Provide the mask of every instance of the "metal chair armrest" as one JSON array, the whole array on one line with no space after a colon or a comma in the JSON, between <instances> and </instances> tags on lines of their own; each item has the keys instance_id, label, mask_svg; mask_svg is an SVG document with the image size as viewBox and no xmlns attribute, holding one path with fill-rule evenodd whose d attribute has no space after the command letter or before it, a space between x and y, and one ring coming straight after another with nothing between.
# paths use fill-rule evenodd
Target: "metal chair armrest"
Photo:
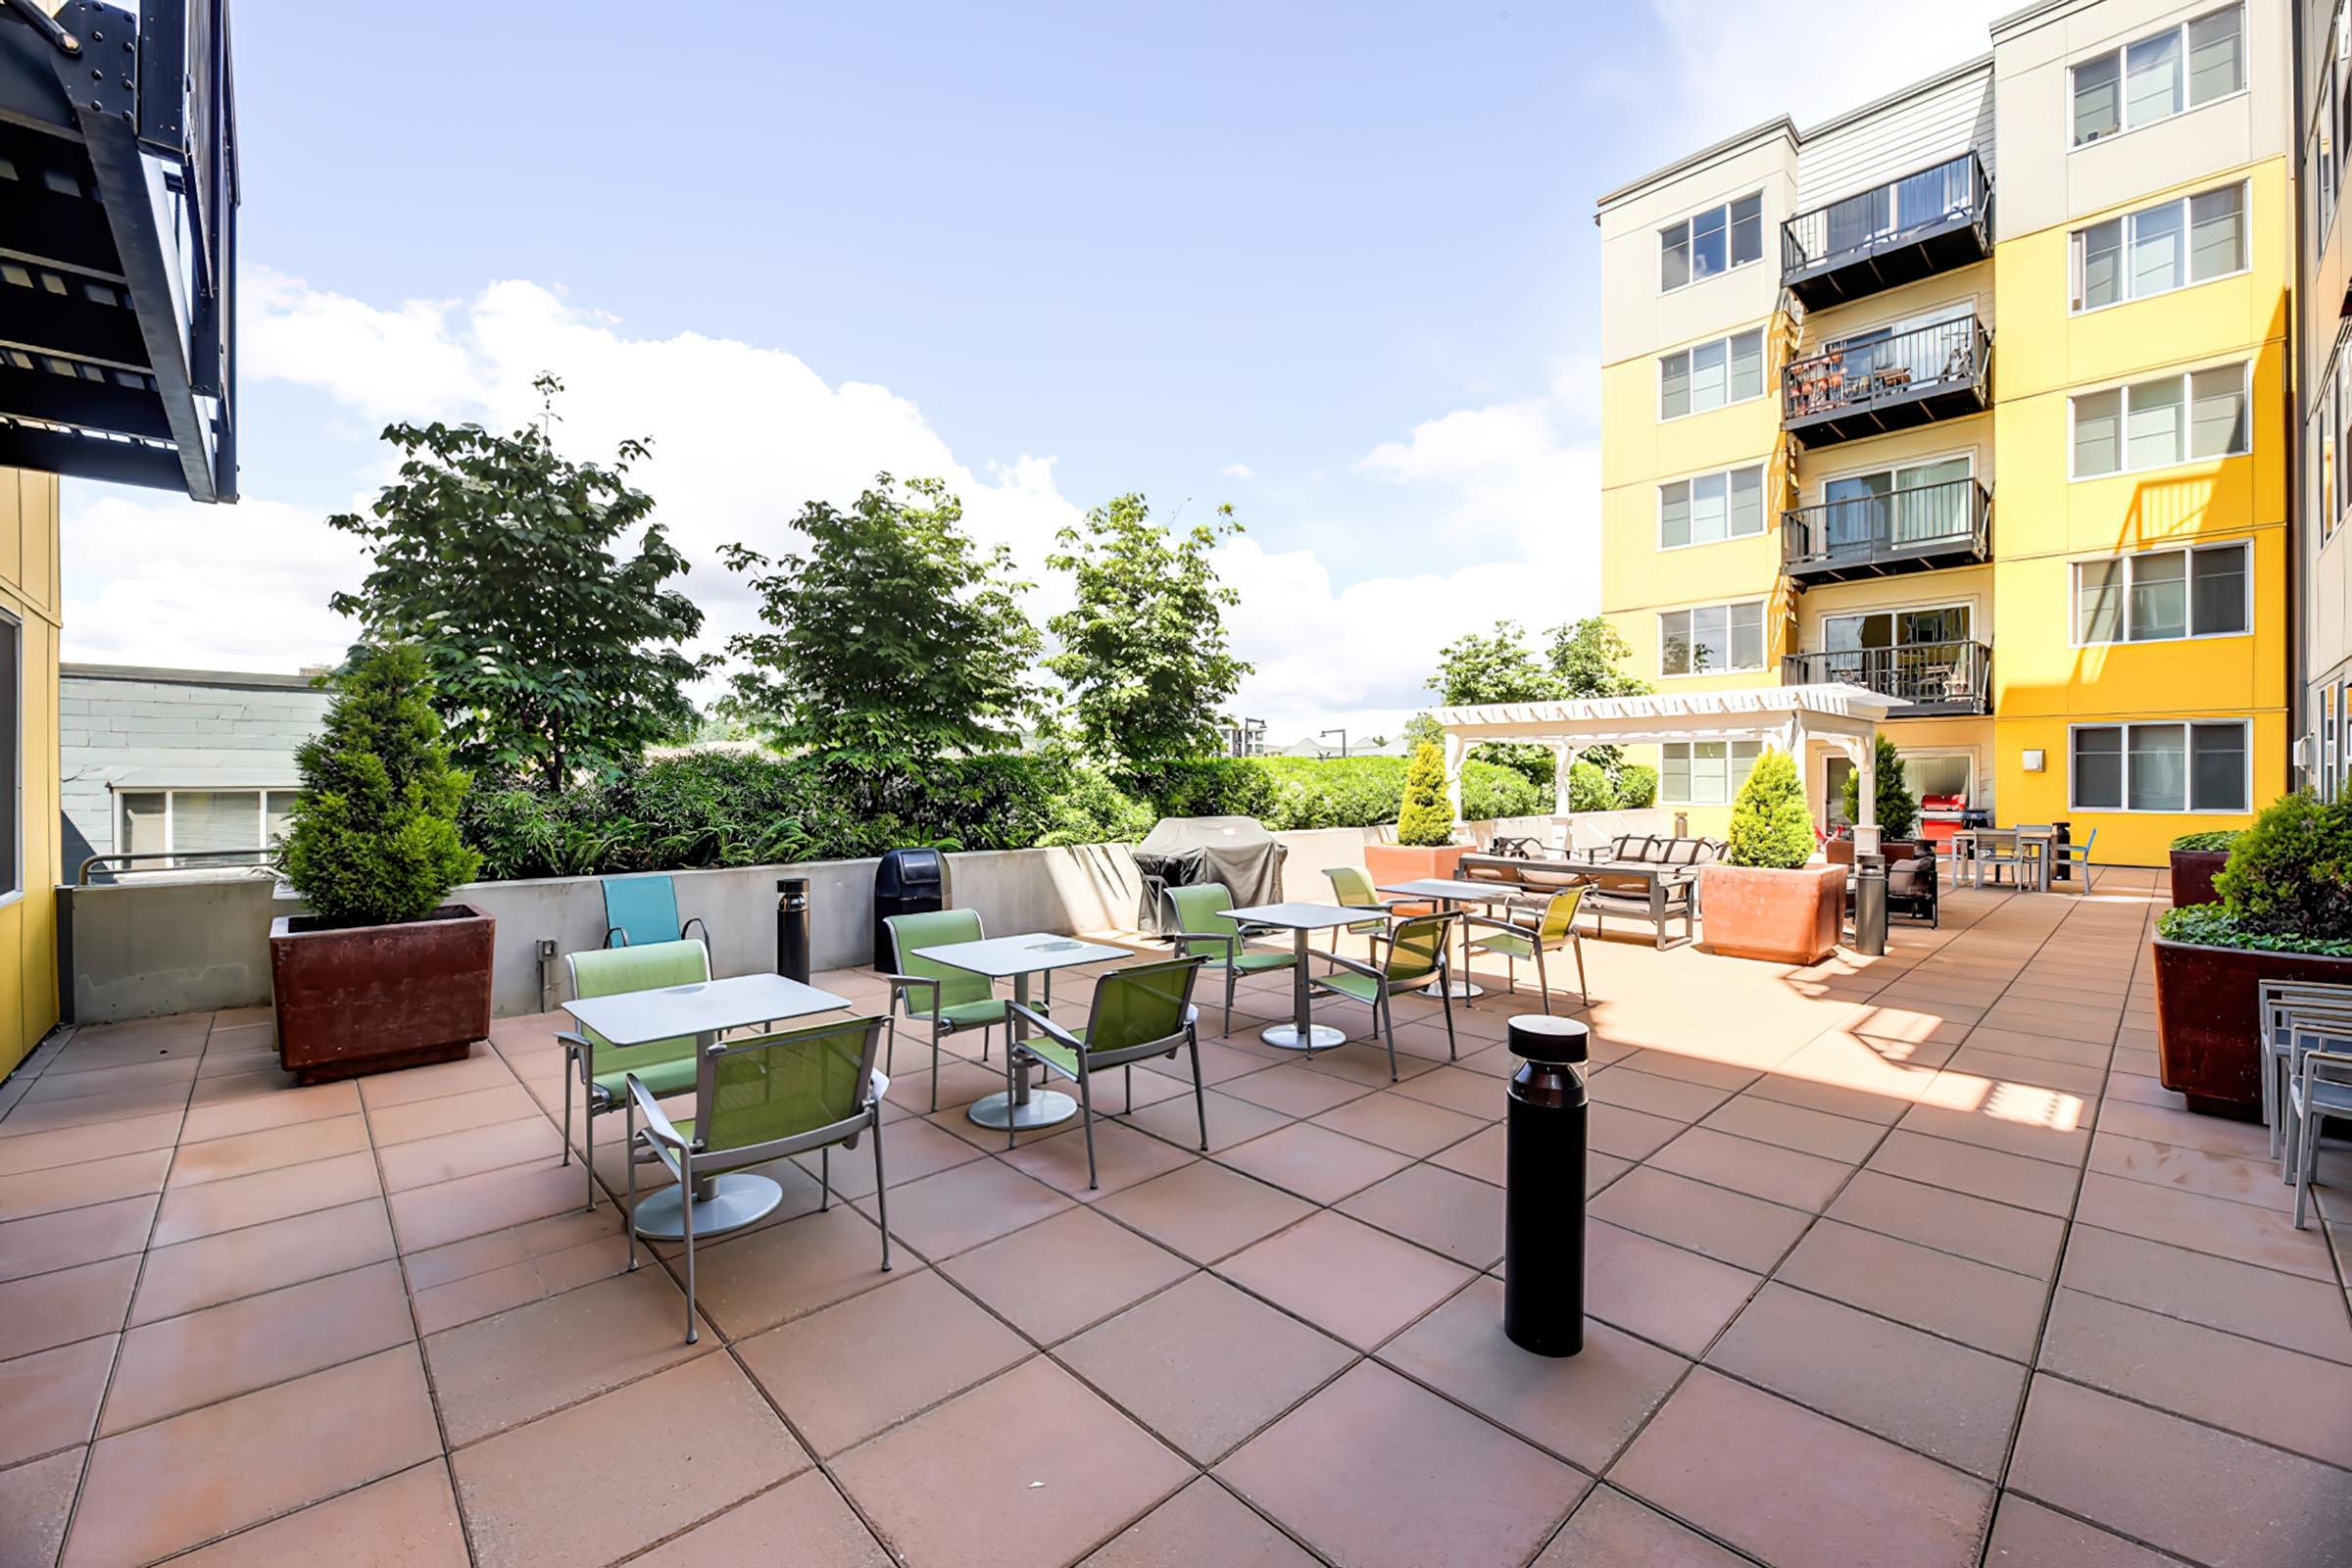
<instances>
[{"instance_id":1,"label":"metal chair armrest","mask_svg":"<svg viewBox=\"0 0 2352 1568\"><path fill-rule=\"evenodd\" d=\"M644 1134L649 1139L682 1152L691 1150L695 1145L681 1135L652 1094L635 1074L627 1075L626 1086L639 1114L645 1118Z\"/></svg>"},{"instance_id":2,"label":"metal chair armrest","mask_svg":"<svg viewBox=\"0 0 2352 1568\"><path fill-rule=\"evenodd\" d=\"M627 934L621 927L609 927L604 940L604 945L608 950L616 946L626 948L629 944ZM619 938L618 943L613 942L615 937Z\"/></svg>"},{"instance_id":3,"label":"metal chair armrest","mask_svg":"<svg viewBox=\"0 0 2352 1568\"><path fill-rule=\"evenodd\" d=\"M936 1018L940 1007L941 981L935 977L884 973L880 976L892 987L892 1001L894 1006L905 1004L909 1018L915 1016L914 1007L906 1001L906 992L907 987L928 986L932 994L930 1012Z\"/></svg>"},{"instance_id":4,"label":"metal chair armrest","mask_svg":"<svg viewBox=\"0 0 2352 1568\"><path fill-rule=\"evenodd\" d=\"M1082 1052L1086 1049L1075 1036L1037 1009L1016 1002L1006 1002L1008 1023L1015 1016L1025 1019L1045 1033L1069 1049Z\"/></svg>"},{"instance_id":5,"label":"metal chair armrest","mask_svg":"<svg viewBox=\"0 0 2352 1568\"><path fill-rule=\"evenodd\" d=\"M701 939L708 951L711 940L707 923L701 916L687 918L680 926L680 940L686 940L688 931L701 926L703 934Z\"/></svg>"},{"instance_id":6,"label":"metal chair armrest","mask_svg":"<svg viewBox=\"0 0 2352 1568\"><path fill-rule=\"evenodd\" d=\"M2325 1082L2352 1087L2352 1053L2318 1050L2303 1053L2301 1060L2301 1073L2306 1082Z\"/></svg>"},{"instance_id":7,"label":"metal chair armrest","mask_svg":"<svg viewBox=\"0 0 2352 1568\"><path fill-rule=\"evenodd\" d=\"M1335 965L1375 981L1385 981L1385 972L1373 966L1335 953L1325 953L1320 955Z\"/></svg>"},{"instance_id":8,"label":"metal chair armrest","mask_svg":"<svg viewBox=\"0 0 2352 1568\"><path fill-rule=\"evenodd\" d=\"M1490 927L1499 931L1530 937L1537 935L1541 929L1540 925L1532 925L1487 915L1473 914L1463 911L1461 916L1466 927Z\"/></svg>"},{"instance_id":9,"label":"metal chair armrest","mask_svg":"<svg viewBox=\"0 0 2352 1568\"><path fill-rule=\"evenodd\" d=\"M1178 956L1191 957L1190 945L1196 943L1222 944L1227 960L1231 958L1246 940L1245 935L1238 933L1230 936L1211 933L1178 933L1167 934L1165 939L1178 950Z\"/></svg>"}]
</instances>

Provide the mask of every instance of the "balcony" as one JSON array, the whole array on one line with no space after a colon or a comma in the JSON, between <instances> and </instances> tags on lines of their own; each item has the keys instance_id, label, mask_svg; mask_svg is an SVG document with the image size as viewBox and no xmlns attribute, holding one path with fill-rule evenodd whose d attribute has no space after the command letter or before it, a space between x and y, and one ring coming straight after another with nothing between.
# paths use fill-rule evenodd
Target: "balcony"
<instances>
[{"instance_id":1,"label":"balcony","mask_svg":"<svg viewBox=\"0 0 2352 1568\"><path fill-rule=\"evenodd\" d=\"M1974 152L1789 219L1783 227L1783 283L1808 310L1833 306L1986 259L1991 255L1991 184Z\"/></svg>"},{"instance_id":2,"label":"balcony","mask_svg":"<svg viewBox=\"0 0 2352 1568\"><path fill-rule=\"evenodd\" d=\"M1989 405L1990 333L1973 314L1896 332L1855 335L1784 367L1784 428L1807 450L1984 412Z\"/></svg>"},{"instance_id":3,"label":"balcony","mask_svg":"<svg viewBox=\"0 0 2352 1568\"><path fill-rule=\"evenodd\" d=\"M1901 702L1889 717L1984 714L1989 712L1989 646L1970 639L1787 656L1783 661L1782 681L1788 685L1837 683L1855 685Z\"/></svg>"},{"instance_id":4,"label":"balcony","mask_svg":"<svg viewBox=\"0 0 2352 1568\"><path fill-rule=\"evenodd\" d=\"M236 499L234 320L235 223L239 182L226 0L140 0L137 12L72 0L50 18L41 5L0 0L0 465L181 491L202 502Z\"/></svg>"},{"instance_id":5,"label":"balcony","mask_svg":"<svg viewBox=\"0 0 2352 1568\"><path fill-rule=\"evenodd\" d=\"M1816 583L1841 582L1982 564L1990 559L1989 524L1990 493L1979 480L1971 477L1818 504L1783 513L1784 569L1799 590Z\"/></svg>"}]
</instances>

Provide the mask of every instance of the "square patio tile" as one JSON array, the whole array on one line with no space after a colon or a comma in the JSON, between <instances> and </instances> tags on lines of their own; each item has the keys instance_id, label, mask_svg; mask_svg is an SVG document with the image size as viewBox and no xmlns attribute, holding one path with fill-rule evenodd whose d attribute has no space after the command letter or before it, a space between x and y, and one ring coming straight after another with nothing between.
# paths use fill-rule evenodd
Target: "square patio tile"
<instances>
[{"instance_id":1,"label":"square patio tile","mask_svg":"<svg viewBox=\"0 0 2352 1568\"><path fill-rule=\"evenodd\" d=\"M1507 1113L1507 1091L1494 1076L1458 1065L1447 1065L1416 1077L1388 1091L1404 1098L1420 1101L1491 1123Z\"/></svg>"},{"instance_id":2,"label":"square patio tile","mask_svg":"<svg viewBox=\"0 0 2352 1568\"><path fill-rule=\"evenodd\" d=\"M1062 1361L1166 1442L1200 1464L1210 1464L1355 1358L1350 1349L1206 1273L1198 1275L1077 1337L1055 1352Z\"/></svg>"},{"instance_id":3,"label":"square patio tile","mask_svg":"<svg viewBox=\"0 0 2352 1568\"><path fill-rule=\"evenodd\" d=\"M9 1412L6 1424L0 1426L0 1469L89 1442L113 1365L118 1342L112 1335L82 1341L0 1362L0 1409Z\"/></svg>"},{"instance_id":4,"label":"square patio tile","mask_svg":"<svg viewBox=\"0 0 2352 1568\"><path fill-rule=\"evenodd\" d=\"M1047 1137L1023 1143L1016 1151L1001 1155L1004 1163L1084 1203L1190 1163L1198 1156L1186 1149L1101 1115L1092 1127L1097 1186L1090 1189L1086 1132L1077 1122Z\"/></svg>"},{"instance_id":5,"label":"square patio tile","mask_svg":"<svg viewBox=\"0 0 2352 1568\"><path fill-rule=\"evenodd\" d=\"M1652 1168L1690 1178L1810 1213L1820 1212L1846 1183L1856 1169L1851 1165L1694 1125L1647 1160Z\"/></svg>"},{"instance_id":6,"label":"square patio tile","mask_svg":"<svg viewBox=\"0 0 2352 1568\"><path fill-rule=\"evenodd\" d=\"M1690 1357L1700 1354L1742 1306L1759 1283L1758 1276L1629 1230L1595 1220L1587 1225L1587 1305L1589 1313Z\"/></svg>"},{"instance_id":7,"label":"square patio tile","mask_svg":"<svg viewBox=\"0 0 2352 1568\"><path fill-rule=\"evenodd\" d=\"M1287 1124L1292 1118L1288 1113L1273 1110L1218 1089L1205 1091L1198 1106L1188 1087L1183 1093L1141 1107L1121 1120L1188 1152L1199 1152L1201 1142L1201 1113L1205 1111L1209 1152L1221 1152Z\"/></svg>"},{"instance_id":8,"label":"square patio tile","mask_svg":"<svg viewBox=\"0 0 2352 1568\"><path fill-rule=\"evenodd\" d=\"M1814 1220L1810 1214L1663 1171L1648 1165L1627 1173L1592 1200L1589 1210L1593 1217L1666 1241L1755 1272L1768 1272Z\"/></svg>"},{"instance_id":9,"label":"square patio tile","mask_svg":"<svg viewBox=\"0 0 2352 1568\"><path fill-rule=\"evenodd\" d=\"M370 1153L358 1152L280 1169L222 1179L166 1193L151 1245L159 1247L371 1198L380 1191L374 1159Z\"/></svg>"},{"instance_id":10,"label":"square patio tile","mask_svg":"<svg viewBox=\"0 0 2352 1568\"><path fill-rule=\"evenodd\" d=\"M1216 1270L1247 1289L1356 1347L1371 1349L1472 1278L1469 1270L1340 1214L1324 1211L1223 1261Z\"/></svg>"},{"instance_id":11,"label":"square patio tile","mask_svg":"<svg viewBox=\"0 0 2352 1568\"><path fill-rule=\"evenodd\" d=\"M402 1105L370 1108L366 1115L370 1139L379 1150L418 1140L518 1120L541 1113L528 1092L518 1084L508 1084ZM574 1142L581 1137L581 1123L574 1119ZM563 1107L559 1099L555 1105L559 1118Z\"/></svg>"},{"instance_id":12,"label":"square patio tile","mask_svg":"<svg viewBox=\"0 0 2352 1568\"><path fill-rule=\"evenodd\" d=\"M1028 1228L962 1253L939 1266L943 1272L1039 1344L1054 1344L1194 1272L1191 1262L1085 1207L1067 1209Z\"/></svg>"},{"instance_id":13,"label":"square patio tile","mask_svg":"<svg viewBox=\"0 0 2352 1568\"><path fill-rule=\"evenodd\" d=\"M1192 1468L1049 1359L1038 1357L839 1457L834 1473L908 1568L1014 1568L1071 1560L1142 1516L1190 1479Z\"/></svg>"},{"instance_id":14,"label":"square patio tile","mask_svg":"<svg viewBox=\"0 0 2352 1568\"><path fill-rule=\"evenodd\" d=\"M1433 1250L1477 1270L1498 1263L1503 1251L1504 1195L1494 1185L1428 1163L1417 1163L1338 1204L1340 1211Z\"/></svg>"},{"instance_id":15,"label":"square patio tile","mask_svg":"<svg viewBox=\"0 0 2352 1568\"><path fill-rule=\"evenodd\" d=\"M1549 1546L1536 1560L1534 1568L1745 1568L1747 1561L1608 1486L1599 1486L1591 1491Z\"/></svg>"},{"instance_id":16,"label":"square patio tile","mask_svg":"<svg viewBox=\"0 0 2352 1568\"><path fill-rule=\"evenodd\" d=\"M1590 1483L1578 1472L1374 1362L1359 1364L1218 1466L1217 1477L1328 1558L1359 1568L1427 1568L1431 1565L1515 1563L1533 1556Z\"/></svg>"},{"instance_id":17,"label":"square patio tile","mask_svg":"<svg viewBox=\"0 0 2352 1568\"><path fill-rule=\"evenodd\" d=\"M2063 1218L2073 1211L2081 1174L2068 1167L1898 1129L1891 1132L1864 1168Z\"/></svg>"},{"instance_id":18,"label":"square patio tile","mask_svg":"<svg viewBox=\"0 0 2352 1568\"><path fill-rule=\"evenodd\" d=\"M1198 1264L1210 1264L1314 1212L1314 1206L1288 1193L1210 1161L1200 1161L1103 1199L1096 1207Z\"/></svg>"},{"instance_id":19,"label":"square patio tile","mask_svg":"<svg viewBox=\"0 0 2352 1568\"><path fill-rule=\"evenodd\" d=\"M2071 1231L2059 1285L2340 1362L2352 1365L2352 1315L2347 1315L2342 1292L2333 1284L2269 1270L2081 1224Z\"/></svg>"},{"instance_id":20,"label":"square patio tile","mask_svg":"<svg viewBox=\"0 0 2352 1568\"><path fill-rule=\"evenodd\" d=\"M1378 1085L1358 1083L1307 1068L1300 1062L1291 1062L1222 1084L1220 1092L1292 1117L1308 1117L1372 1093Z\"/></svg>"},{"instance_id":21,"label":"square patio tile","mask_svg":"<svg viewBox=\"0 0 2352 1568\"><path fill-rule=\"evenodd\" d=\"M1785 1282L2014 1360L2025 1361L2032 1355L2047 1290L2043 1282L1825 1219L1807 1235L1775 1275Z\"/></svg>"},{"instance_id":22,"label":"square patio tile","mask_svg":"<svg viewBox=\"0 0 2352 1568\"><path fill-rule=\"evenodd\" d=\"M183 1115L175 1108L164 1112L114 1119L82 1127L69 1127L46 1132L14 1132L12 1118L0 1121L0 1177L172 1147Z\"/></svg>"},{"instance_id":23,"label":"square patio tile","mask_svg":"<svg viewBox=\"0 0 2352 1568\"><path fill-rule=\"evenodd\" d=\"M394 1257L393 1238L381 1200L370 1199L210 1236L174 1246L159 1246L147 1254L130 1314L131 1323L148 1322Z\"/></svg>"},{"instance_id":24,"label":"square patio tile","mask_svg":"<svg viewBox=\"0 0 2352 1568\"><path fill-rule=\"evenodd\" d=\"M19 1220L128 1197L144 1196L162 1190L172 1155L170 1149L160 1149L73 1164L35 1169L0 1178L0 1222Z\"/></svg>"},{"instance_id":25,"label":"square patio tile","mask_svg":"<svg viewBox=\"0 0 2352 1568\"><path fill-rule=\"evenodd\" d=\"M1986 1551L1986 1562L2005 1568L2174 1568L2176 1560L2084 1523L2050 1510L2015 1493L2004 1493L1998 1504Z\"/></svg>"},{"instance_id":26,"label":"square patio tile","mask_svg":"<svg viewBox=\"0 0 2352 1568\"><path fill-rule=\"evenodd\" d=\"M1425 1157L1483 1129L1486 1121L1404 1096L1398 1090L1391 1088L1341 1105L1314 1117L1311 1124L1339 1132L1414 1158Z\"/></svg>"},{"instance_id":27,"label":"square patio tile","mask_svg":"<svg viewBox=\"0 0 2352 1568\"><path fill-rule=\"evenodd\" d=\"M56 1562L83 1468L86 1449L74 1448L35 1461L0 1471L0 1537L25 1563L45 1568Z\"/></svg>"},{"instance_id":28,"label":"square patio tile","mask_svg":"<svg viewBox=\"0 0 2352 1568\"><path fill-rule=\"evenodd\" d=\"M168 1185L178 1188L300 1164L313 1160L366 1152L369 1147L365 1118L355 1113L319 1119L191 1145L181 1150L172 1163Z\"/></svg>"},{"instance_id":29,"label":"square patio tile","mask_svg":"<svg viewBox=\"0 0 2352 1568\"><path fill-rule=\"evenodd\" d=\"M375 1564L385 1568L468 1568L469 1559L446 1463L438 1458L268 1522L172 1561L175 1568L309 1568L318 1564Z\"/></svg>"},{"instance_id":30,"label":"square patio tile","mask_svg":"<svg viewBox=\"0 0 2352 1568\"><path fill-rule=\"evenodd\" d=\"M1592 1074L1589 1088L1592 1101L1685 1123L1697 1121L1731 1098L1731 1091L1637 1071L1621 1063Z\"/></svg>"},{"instance_id":31,"label":"square patio tile","mask_svg":"<svg viewBox=\"0 0 2352 1568\"><path fill-rule=\"evenodd\" d=\"M348 1081L306 1087L294 1087L290 1076L268 1072L200 1082L189 1103L181 1136L183 1145L353 1112L362 1108L357 1083ZM265 1080L260 1084L246 1082L248 1078Z\"/></svg>"},{"instance_id":32,"label":"square patio tile","mask_svg":"<svg viewBox=\"0 0 2352 1568\"><path fill-rule=\"evenodd\" d=\"M792 1568L893 1568L893 1560L852 1509L829 1478L810 1470L689 1531L632 1562L632 1568L709 1568L720 1564L790 1564Z\"/></svg>"},{"instance_id":33,"label":"square patio tile","mask_svg":"<svg viewBox=\"0 0 2352 1568\"><path fill-rule=\"evenodd\" d=\"M69 1268L0 1284L0 1360L117 1331L122 1326L140 1259L135 1254Z\"/></svg>"},{"instance_id":34,"label":"square patio tile","mask_svg":"<svg viewBox=\"0 0 2352 1568\"><path fill-rule=\"evenodd\" d=\"M2337 1277L2326 1244L2318 1230L2295 1231L2290 1216L2194 1193L2177 1191L2092 1172L2085 1176L2076 1221L2183 1248L2325 1281Z\"/></svg>"},{"instance_id":35,"label":"square patio tile","mask_svg":"<svg viewBox=\"0 0 2352 1568\"><path fill-rule=\"evenodd\" d=\"M1216 1155L1217 1161L1317 1203L1332 1203L1409 1165L1409 1157L1309 1123L1297 1123Z\"/></svg>"},{"instance_id":36,"label":"square patio tile","mask_svg":"<svg viewBox=\"0 0 2352 1568\"><path fill-rule=\"evenodd\" d=\"M2045 1280L2054 1272L2068 1228L2060 1219L1965 1194L1864 1170L1827 1211L1830 1218Z\"/></svg>"},{"instance_id":37,"label":"square patio tile","mask_svg":"<svg viewBox=\"0 0 2352 1568\"><path fill-rule=\"evenodd\" d=\"M1498 1123L1431 1156L1429 1163L1498 1187L1505 1184L1507 1169L1507 1131ZM1597 1166L1609 1166L1612 1174L1625 1168L1625 1162L1604 1153L1588 1151L1588 1173Z\"/></svg>"},{"instance_id":38,"label":"square patio tile","mask_svg":"<svg viewBox=\"0 0 2352 1568\"><path fill-rule=\"evenodd\" d=\"M1630 1160L1643 1160L1684 1132L1686 1123L1595 1101L1590 1108L1588 1140L1591 1150Z\"/></svg>"},{"instance_id":39,"label":"square patio tile","mask_svg":"<svg viewBox=\"0 0 2352 1568\"><path fill-rule=\"evenodd\" d=\"M564 1150L558 1125L535 1112L526 1118L416 1140L381 1151L379 1158L387 1191L397 1192L509 1167L539 1162L561 1155Z\"/></svg>"},{"instance_id":40,"label":"square patio tile","mask_svg":"<svg viewBox=\"0 0 2352 1568\"><path fill-rule=\"evenodd\" d=\"M161 1194L148 1194L0 1223L0 1282L137 1252L146 1243Z\"/></svg>"},{"instance_id":41,"label":"square patio tile","mask_svg":"<svg viewBox=\"0 0 2352 1568\"><path fill-rule=\"evenodd\" d=\"M852 1205L836 1204L831 1209L792 1219L698 1253L698 1309L731 1339L739 1339L890 1282L921 1264L919 1259L894 1249L892 1273L882 1272L882 1233Z\"/></svg>"},{"instance_id":42,"label":"square patio tile","mask_svg":"<svg viewBox=\"0 0 2352 1568\"><path fill-rule=\"evenodd\" d=\"M902 1187L893 1186L887 1195L890 1231L927 1259L939 1261L1071 1206L1070 1198L994 1158L952 1168ZM876 1214L875 1197L858 1199L856 1206L870 1218Z\"/></svg>"},{"instance_id":43,"label":"square patio tile","mask_svg":"<svg viewBox=\"0 0 2352 1568\"><path fill-rule=\"evenodd\" d=\"M1201 1568L1213 1563L1218 1568L1316 1568L1317 1560L1210 1478L1200 1479L1084 1560L1081 1568Z\"/></svg>"}]
</instances>

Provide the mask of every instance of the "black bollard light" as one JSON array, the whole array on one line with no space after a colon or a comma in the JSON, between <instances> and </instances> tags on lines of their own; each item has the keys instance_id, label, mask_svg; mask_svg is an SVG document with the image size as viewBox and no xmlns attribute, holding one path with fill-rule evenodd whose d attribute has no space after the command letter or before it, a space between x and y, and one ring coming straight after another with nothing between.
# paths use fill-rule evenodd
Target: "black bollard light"
<instances>
[{"instance_id":1,"label":"black bollard light","mask_svg":"<svg viewBox=\"0 0 2352 1568\"><path fill-rule=\"evenodd\" d=\"M1510 1018L1506 1043L1524 1062L1510 1082L1507 1129L1503 1329L1510 1342L1536 1354L1565 1358L1580 1352L1584 1344L1586 1181L1589 1105L1583 1067L1589 1058L1588 1030L1582 1022L1539 1013Z\"/></svg>"},{"instance_id":2,"label":"black bollard light","mask_svg":"<svg viewBox=\"0 0 2352 1568\"><path fill-rule=\"evenodd\" d=\"M778 879L776 973L805 984L809 980L810 964L808 930L808 882L807 878Z\"/></svg>"}]
</instances>

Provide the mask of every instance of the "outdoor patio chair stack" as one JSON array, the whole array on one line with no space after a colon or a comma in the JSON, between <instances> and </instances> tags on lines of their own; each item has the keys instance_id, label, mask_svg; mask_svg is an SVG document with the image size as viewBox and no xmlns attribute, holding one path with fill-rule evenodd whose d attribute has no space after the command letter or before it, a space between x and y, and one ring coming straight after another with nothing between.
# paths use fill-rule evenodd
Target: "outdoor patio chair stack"
<instances>
[{"instance_id":1,"label":"outdoor patio chair stack","mask_svg":"<svg viewBox=\"0 0 2352 1568\"><path fill-rule=\"evenodd\" d=\"M576 1081L586 1106L583 1148L588 1208L595 1207L594 1118L623 1105L630 1077L639 1078L658 1098L677 1095L694 1086L697 1039L690 1034L622 1050L585 1027L578 1031L559 1030L556 1037L565 1047L564 1163L571 1159L572 1087ZM700 940L670 940L582 952L565 956L573 998L581 999L708 982L711 977L708 949Z\"/></svg>"},{"instance_id":2,"label":"outdoor patio chair stack","mask_svg":"<svg viewBox=\"0 0 2352 1568\"><path fill-rule=\"evenodd\" d=\"M1224 971L1224 1032L1230 1035L1237 981L1241 975L1276 972L1296 967L1295 952L1248 951L1246 942L1265 929L1234 921L1227 912L1233 907L1231 893L1221 882L1164 888L1163 895L1173 929L1164 938L1175 947L1178 957L1199 959L1207 967Z\"/></svg>"},{"instance_id":3,"label":"outdoor patio chair stack","mask_svg":"<svg viewBox=\"0 0 2352 1568\"><path fill-rule=\"evenodd\" d=\"M2264 1117L2271 1130L2270 1151L2281 1159L2281 1178L2295 1187L2294 1224L2304 1228L2309 1188L2315 1176L2320 1143L2328 1120L2352 1122L2352 986L2308 982L2265 980L2258 987Z\"/></svg>"},{"instance_id":4,"label":"outdoor patio chair stack","mask_svg":"<svg viewBox=\"0 0 2352 1568\"><path fill-rule=\"evenodd\" d=\"M1123 1069L1127 1110L1132 1110L1132 1063L1155 1057L1173 1058L1179 1050L1189 1051L1203 1152L1209 1148L1192 990L1204 960L1199 957L1181 957L1120 968L1098 980L1087 1025L1082 1031L1065 1028L1041 1012L1015 1003L1007 1004L1008 1015L1021 1018L1042 1033L1010 1042L1005 1062L1006 1095L1013 1093L1016 1058L1026 1057L1078 1085L1088 1162L1090 1192L1098 1187L1093 1130L1092 1078L1098 1072L1114 1066ZM1007 1149L1013 1146L1016 1130L1006 1127ZM1169 889L1170 894L1199 889Z\"/></svg>"},{"instance_id":5,"label":"outdoor patio chair stack","mask_svg":"<svg viewBox=\"0 0 2352 1568\"><path fill-rule=\"evenodd\" d=\"M1358 1001L1372 1009L1375 1030L1385 1036L1393 1083L1397 1080L1392 999L1398 992L1421 990L1435 983L1442 999L1450 1059L1458 1059L1451 1006L1451 984L1446 954L1455 913L1419 915L1399 922L1387 932L1374 936L1372 961L1366 964L1335 954L1325 955L1336 967L1324 977L1310 981L1311 989Z\"/></svg>"}]
</instances>

